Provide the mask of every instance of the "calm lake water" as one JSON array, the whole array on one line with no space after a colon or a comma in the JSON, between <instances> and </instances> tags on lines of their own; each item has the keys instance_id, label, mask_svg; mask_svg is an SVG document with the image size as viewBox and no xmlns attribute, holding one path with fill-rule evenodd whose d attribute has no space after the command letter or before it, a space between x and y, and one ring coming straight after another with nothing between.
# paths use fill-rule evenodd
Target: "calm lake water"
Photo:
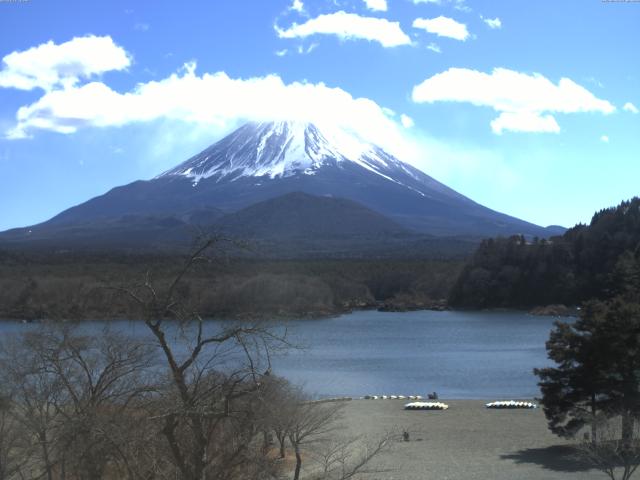
<instances>
[{"instance_id":1,"label":"calm lake water","mask_svg":"<svg viewBox=\"0 0 640 480\"><path fill-rule=\"evenodd\" d=\"M290 336L294 343L307 347L273 358L273 372L304 386L306 391L315 396L361 396L369 394L410 395L437 391L441 398L473 399L528 398L540 396L532 368L550 365L544 347L555 318L534 316L519 312L438 312L426 311L399 313L393 312L361 311L328 319L300 320L286 322ZM111 326L135 336L147 335L144 325L134 322L111 322ZM0 324L0 331L4 334L38 327L37 324L25 325L10 322ZM104 327L104 322L91 322L85 327L98 332Z\"/></svg>"},{"instance_id":2,"label":"calm lake water","mask_svg":"<svg viewBox=\"0 0 640 480\"><path fill-rule=\"evenodd\" d=\"M536 378L532 372L532 368L551 365L546 356L545 344L555 319L551 317L532 316L519 312L441 312L425 311L401 313L390 312L364 311L329 319L292 322L292 336L309 345L309 349L276 360L276 370L294 382L303 383L310 393L333 396L360 396L369 394L406 395L436 391L441 398L476 399L513 398L530 398L539 395Z\"/></svg>"}]
</instances>

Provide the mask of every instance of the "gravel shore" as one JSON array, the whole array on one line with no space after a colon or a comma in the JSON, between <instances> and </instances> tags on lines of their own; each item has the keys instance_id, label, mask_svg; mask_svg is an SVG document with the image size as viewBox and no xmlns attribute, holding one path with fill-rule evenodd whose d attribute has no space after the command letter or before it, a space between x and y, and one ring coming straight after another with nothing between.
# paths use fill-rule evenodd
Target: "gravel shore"
<instances>
[{"instance_id":1,"label":"gravel shore","mask_svg":"<svg viewBox=\"0 0 640 480\"><path fill-rule=\"evenodd\" d=\"M376 459L374 466L385 472L368 474L367 478L393 480L461 480L465 479L490 480L536 479L545 480L585 480L607 478L600 472L590 469L573 457L570 443L550 433L542 409L493 410L484 408L485 401L473 400L440 400L450 405L447 411L404 411L403 406L408 400L354 400L347 403L342 420L346 434L374 438L388 431L401 432L406 429L410 434L410 442L395 441L390 450Z\"/></svg>"}]
</instances>

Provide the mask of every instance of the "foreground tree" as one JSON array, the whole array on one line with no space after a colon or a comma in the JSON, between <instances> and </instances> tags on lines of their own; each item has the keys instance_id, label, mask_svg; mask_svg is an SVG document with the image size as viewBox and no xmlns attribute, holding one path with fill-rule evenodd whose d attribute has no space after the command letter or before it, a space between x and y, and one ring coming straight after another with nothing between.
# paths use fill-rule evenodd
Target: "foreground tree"
<instances>
[{"instance_id":1,"label":"foreground tree","mask_svg":"<svg viewBox=\"0 0 640 480\"><path fill-rule=\"evenodd\" d=\"M54 480L54 467L58 462L59 451L57 449L55 440L61 420L60 412L58 408L61 404L62 386L61 382L47 371L40 362L38 353L31 350L34 345L28 335L15 338L5 338L1 345L0 368L0 380L4 386L12 390L12 407L11 414L14 420L21 425L26 435L34 440L34 447L28 460L31 465L42 472L38 477Z\"/></svg>"},{"instance_id":2,"label":"foreground tree","mask_svg":"<svg viewBox=\"0 0 640 480\"><path fill-rule=\"evenodd\" d=\"M153 390L145 375L152 363L152 353L146 345L116 333L105 331L99 336L88 336L78 332L74 326L62 324L40 331L27 333L4 343L0 361L3 379L13 392L12 420L20 424L31 449L28 463L31 477L56 479L55 471L63 479L66 475L91 480L98 480L109 474L128 479L140 478L129 466L131 460L121 439L129 437L136 428L136 417L133 413L135 404L141 401Z\"/></svg>"},{"instance_id":3,"label":"foreground tree","mask_svg":"<svg viewBox=\"0 0 640 480\"><path fill-rule=\"evenodd\" d=\"M337 427L336 422L344 406L342 402L328 403L300 401L293 413L288 431L288 436L295 454L296 462L293 480L298 480L300 476L302 464L302 450L320 442L329 440L335 436Z\"/></svg>"},{"instance_id":4,"label":"foreground tree","mask_svg":"<svg viewBox=\"0 0 640 480\"><path fill-rule=\"evenodd\" d=\"M0 480L7 480L27 474L28 468L28 461L30 457L30 450L27 434L13 415L14 403L10 397L0 394Z\"/></svg>"},{"instance_id":5,"label":"foreground tree","mask_svg":"<svg viewBox=\"0 0 640 480\"><path fill-rule=\"evenodd\" d=\"M120 289L138 305L141 317L154 338L168 373L161 400L156 406L157 414L153 417L162 422L161 432L166 441L174 463L182 478L186 480L268 477L269 468L253 447L261 433L256 413L263 373L270 368L270 355L273 350L286 346L285 334L276 333L261 323L230 324L220 327L205 323L198 313L184 302L180 291L184 277L200 262L211 261L205 254L219 243L220 239L207 239L187 260L178 275L167 285L154 285L149 274L143 284Z\"/></svg>"},{"instance_id":6,"label":"foreground tree","mask_svg":"<svg viewBox=\"0 0 640 480\"><path fill-rule=\"evenodd\" d=\"M557 322L546 345L549 358L555 362L558 366L533 370L540 379L539 385L542 393L542 404L551 432L564 437L572 437L586 425L591 425L591 437L595 441L597 433L597 425L595 419L603 404L603 397L606 390L603 359L597 344L599 339L593 338L594 324L590 321L593 309L600 307L591 303L581 319L573 323Z\"/></svg>"},{"instance_id":7,"label":"foreground tree","mask_svg":"<svg viewBox=\"0 0 640 480\"><path fill-rule=\"evenodd\" d=\"M597 416L600 411L606 416L619 416L621 420L621 440L631 445L635 421L640 412L640 306L632 296L616 297L608 302L591 302L586 305L580 318L573 323L557 323L547 343L548 357L557 363L557 367L534 369L535 374L539 376L543 407L551 430L558 435L569 437L573 436L586 425L591 425L591 441L597 445Z\"/></svg>"}]
</instances>

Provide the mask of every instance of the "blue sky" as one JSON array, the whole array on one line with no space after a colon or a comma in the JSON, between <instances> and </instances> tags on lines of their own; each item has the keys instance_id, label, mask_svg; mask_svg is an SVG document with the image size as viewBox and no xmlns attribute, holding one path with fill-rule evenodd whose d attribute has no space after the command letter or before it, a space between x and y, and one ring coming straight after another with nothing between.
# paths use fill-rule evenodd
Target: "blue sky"
<instances>
[{"instance_id":1,"label":"blue sky","mask_svg":"<svg viewBox=\"0 0 640 480\"><path fill-rule=\"evenodd\" d=\"M94 2L19 0L0 4L0 230L37 223L114 187L139 179L149 179L205 148L247 120L279 118L332 121L375 141L456 190L489 207L543 225L588 222L594 212L640 193L640 64L636 50L640 42L640 3L592 0L481 1L463 0L279 0Z\"/></svg>"}]
</instances>

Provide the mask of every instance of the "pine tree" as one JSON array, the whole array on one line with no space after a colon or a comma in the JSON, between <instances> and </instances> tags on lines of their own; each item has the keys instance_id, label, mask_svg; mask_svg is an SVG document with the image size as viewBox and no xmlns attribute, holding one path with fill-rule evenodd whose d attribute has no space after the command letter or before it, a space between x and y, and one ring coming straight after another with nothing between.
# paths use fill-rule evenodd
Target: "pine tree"
<instances>
[{"instance_id":1,"label":"pine tree","mask_svg":"<svg viewBox=\"0 0 640 480\"><path fill-rule=\"evenodd\" d=\"M586 304L581 317L573 323L557 323L547 343L548 355L558 366L533 370L540 378L539 385L543 394L542 403L551 431L561 436L571 437L589 423L592 428L592 442L597 440L596 418L599 413L609 416L621 416L623 425L622 435L629 438L640 411L640 304L632 296L619 297L608 302L594 301Z\"/></svg>"}]
</instances>

